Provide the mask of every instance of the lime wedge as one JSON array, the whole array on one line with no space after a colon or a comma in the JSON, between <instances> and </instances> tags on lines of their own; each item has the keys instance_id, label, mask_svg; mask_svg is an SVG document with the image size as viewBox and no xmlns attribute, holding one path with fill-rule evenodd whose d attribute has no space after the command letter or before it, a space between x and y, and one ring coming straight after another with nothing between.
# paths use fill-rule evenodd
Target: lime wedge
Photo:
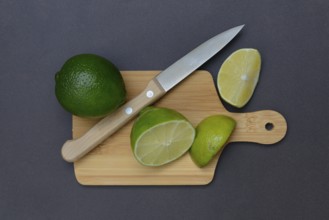
<instances>
[{"instance_id":1,"label":"lime wedge","mask_svg":"<svg viewBox=\"0 0 329 220\"><path fill-rule=\"evenodd\" d=\"M221 67L218 73L217 80L217 84L219 93L223 100L232 105L236 107L240 108L246 105L252 96L258 81L261 65L261 56L257 49L245 48L236 51L229 56L224 62Z\"/></svg>"},{"instance_id":2,"label":"lime wedge","mask_svg":"<svg viewBox=\"0 0 329 220\"><path fill-rule=\"evenodd\" d=\"M131 133L131 145L135 158L142 164L148 166L158 166L166 164L177 159L187 152L193 142L195 135L195 129L186 118L175 110L164 108L148 107L141 112L141 113L134 123Z\"/></svg>"},{"instance_id":3,"label":"lime wedge","mask_svg":"<svg viewBox=\"0 0 329 220\"><path fill-rule=\"evenodd\" d=\"M214 158L217 153L221 151L227 142L233 131L236 125L236 121L232 118L228 116L222 115L214 115L206 118L199 123L196 128L196 136L193 144L190 149L190 154L193 160L199 167L203 167L209 164L213 157Z\"/></svg>"}]
</instances>

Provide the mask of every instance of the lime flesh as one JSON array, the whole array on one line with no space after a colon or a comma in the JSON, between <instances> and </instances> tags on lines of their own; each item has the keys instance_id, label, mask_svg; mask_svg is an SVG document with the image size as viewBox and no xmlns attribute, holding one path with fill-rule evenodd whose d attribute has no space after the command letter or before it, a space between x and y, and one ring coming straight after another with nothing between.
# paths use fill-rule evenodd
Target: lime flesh
<instances>
[{"instance_id":1,"label":"lime flesh","mask_svg":"<svg viewBox=\"0 0 329 220\"><path fill-rule=\"evenodd\" d=\"M220 95L224 101L236 107L240 108L246 105L252 96L254 92L256 86L258 82L261 65L261 60L260 53L255 49L249 48L245 48L236 51L229 56L224 62L221 67L218 73L217 80L217 84Z\"/></svg>"},{"instance_id":2,"label":"lime flesh","mask_svg":"<svg viewBox=\"0 0 329 220\"><path fill-rule=\"evenodd\" d=\"M131 146L136 159L142 164L148 166L160 166L171 162L179 158L188 151L193 142L195 134L195 130L189 121L182 115L174 110L163 108L148 107L147 109L143 111L135 122L132 129L131 136Z\"/></svg>"}]
</instances>

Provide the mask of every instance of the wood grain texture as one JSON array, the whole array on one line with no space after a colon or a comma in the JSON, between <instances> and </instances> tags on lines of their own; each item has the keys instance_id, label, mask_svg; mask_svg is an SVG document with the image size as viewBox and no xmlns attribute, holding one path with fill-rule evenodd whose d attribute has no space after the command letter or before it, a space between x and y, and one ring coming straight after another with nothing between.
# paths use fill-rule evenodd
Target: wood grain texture
<instances>
[{"instance_id":1,"label":"wood grain texture","mask_svg":"<svg viewBox=\"0 0 329 220\"><path fill-rule=\"evenodd\" d=\"M216 167L220 153L216 157L209 165L203 168L198 168L193 162L188 153L172 163L159 167L147 167L139 164L133 155L130 145L130 131L134 120L132 120L93 150L78 161L74 162L74 169L76 177L79 183L83 185L202 185L210 183L214 176ZM195 127L202 119L208 116L216 114L224 114L233 117L237 122L237 126L229 142L252 142L264 144L272 144L278 142L285 136L287 128L286 122L283 116L277 112L269 110L260 111L248 113L232 113L227 111L220 102L211 74L205 71L197 71L186 79L155 103L155 106L165 107L174 109L178 111L188 118ZM148 83L159 71L122 71L128 92L128 100L130 100L144 90ZM73 139L78 138L88 131L99 120L91 119L86 119L73 116ZM265 129L268 122L274 126L271 130Z\"/></svg>"}]
</instances>

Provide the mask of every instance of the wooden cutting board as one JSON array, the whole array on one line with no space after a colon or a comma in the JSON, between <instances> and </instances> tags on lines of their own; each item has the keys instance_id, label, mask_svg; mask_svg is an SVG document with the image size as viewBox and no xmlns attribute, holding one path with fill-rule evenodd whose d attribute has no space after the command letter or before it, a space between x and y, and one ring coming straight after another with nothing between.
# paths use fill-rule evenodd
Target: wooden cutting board
<instances>
[{"instance_id":1,"label":"wooden cutting board","mask_svg":"<svg viewBox=\"0 0 329 220\"><path fill-rule=\"evenodd\" d=\"M133 155L130 145L130 133L133 122L132 120L113 135L81 159L74 163L74 170L77 181L83 185L202 185L210 183L214 176L217 163L220 153L216 157L209 165L203 168L198 168L191 159L190 155L187 153L176 161L160 167L147 167L139 164ZM218 96L211 73L204 71L197 71L190 76L174 88L154 105L174 109L186 116L191 122L195 126L203 119L208 116L216 114L224 114L233 117L237 122L237 126L229 142L254 142L264 144L272 144L281 140L285 135L287 129L287 125L283 116L275 111L267 110L249 113L230 113L223 106ZM149 80L153 78L159 71L121 71L126 85L129 100L142 91L146 86ZM78 138L99 121L94 119L85 119L73 116L73 138Z\"/></svg>"}]
</instances>

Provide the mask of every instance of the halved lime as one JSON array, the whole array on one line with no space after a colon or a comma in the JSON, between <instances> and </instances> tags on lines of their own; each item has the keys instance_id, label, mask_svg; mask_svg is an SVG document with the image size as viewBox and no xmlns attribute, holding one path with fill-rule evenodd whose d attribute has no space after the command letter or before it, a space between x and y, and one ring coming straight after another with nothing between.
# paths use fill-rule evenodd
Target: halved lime
<instances>
[{"instance_id":1,"label":"halved lime","mask_svg":"<svg viewBox=\"0 0 329 220\"><path fill-rule=\"evenodd\" d=\"M193 142L195 135L195 129L187 119L183 115L172 109L152 107L146 107L141 113L134 123L131 133L131 146L136 159L142 164L148 166L158 166L166 164L177 159L187 152Z\"/></svg>"},{"instance_id":2,"label":"halved lime","mask_svg":"<svg viewBox=\"0 0 329 220\"><path fill-rule=\"evenodd\" d=\"M218 73L217 80L217 84L219 93L223 100L232 105L239 108L243 107L249 101L252 96L258 81L261 65L261 60L260 53L255 49L249 48L245 48L236 51L229 56L224 62L221 67Z\"/></svg>"}]
</instances>

